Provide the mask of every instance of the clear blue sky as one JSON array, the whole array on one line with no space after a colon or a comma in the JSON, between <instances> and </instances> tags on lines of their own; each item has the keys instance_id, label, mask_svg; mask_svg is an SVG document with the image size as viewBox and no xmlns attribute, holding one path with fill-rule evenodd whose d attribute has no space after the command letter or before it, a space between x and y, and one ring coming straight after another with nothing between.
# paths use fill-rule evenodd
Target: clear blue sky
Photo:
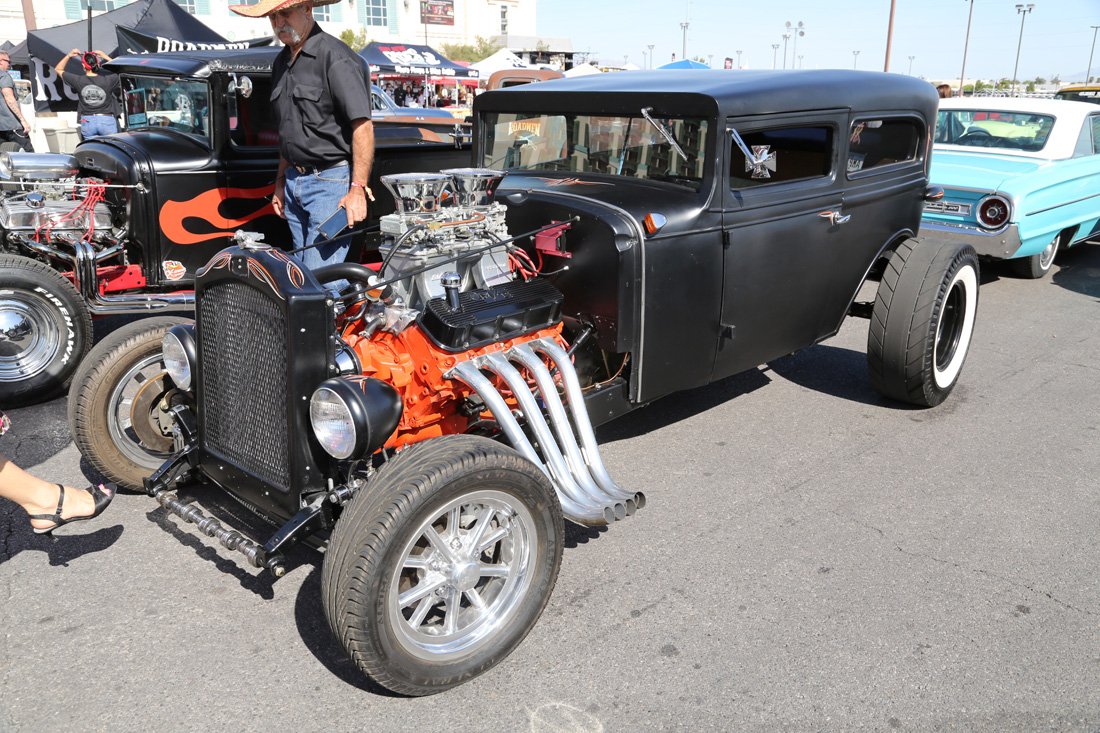
<instances>
[{"instance_id":1,"label":"clear blue sky","mask_svg":"<svg viewBox=\"0 0 1100 733\"><path fill-rule=\"evenodd\" d=\"M782 68L784 22L805 23L805 35L798 39L797 54L803 56L803 68L853 68L853 51L858 49L858 68L883 70L890 0L563 0L537 0L537 29L540 36L571 38L575 51L589 51L604 64L622 63L625 56L641 68L648 44L654 44L655 66L670 61L672 52L681 55L682 37L680 22L688 21L687 50L690 57L713 55L716 66L740 49L743 67L771 69L774 43L779 43L778 68ZM1032 0L1035 9L1025 17L1018 79L1060 76L1063 82L1083 79L1088 65L1094 25L1100 25L1100 0ZM897 0L890 71L907 74L912 55L912 74L931 79L959 78L969 6L968 0ZM1021 23L1015 0L975 0L966 70L967 79L1012 77ZM1100 75L1100 46L1093 60L1092 75ZM795 65L793 39L788 42L788 67Z\"/></svg>"}]
</instances>

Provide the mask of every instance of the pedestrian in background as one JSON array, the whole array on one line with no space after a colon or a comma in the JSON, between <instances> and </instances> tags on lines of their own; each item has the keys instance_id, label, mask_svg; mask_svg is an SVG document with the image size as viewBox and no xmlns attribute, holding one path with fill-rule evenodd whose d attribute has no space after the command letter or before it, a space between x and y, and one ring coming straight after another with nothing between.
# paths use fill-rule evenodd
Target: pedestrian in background
<instances>
[{"instance_id":1,"label":"pedestrian in background","mask_svg":"<svg viewBox=\"0 0 1100 733\"><path fill-rule=\"evenodd\" d=\"M79 97L77 110L81 137L85 140L118 132L118 116L120 112L120 84L118 74L101 71L101 63L111 60L109 56L99 50L83 52L74 48L55 67L57 72L69 86L77 92ZM84 69L84 74L74 74L65 70L69 60L80 54L81 63Z\"/></svg>"},{"instance_id":2,"label":"pedestrian in background","mask_svg":"<svg viewBox=\"0 0 1100 733\"><path fill-rule=\"evenodd\" d=\"M0 141L17 143L24 152L34 152L30 137L30 127L23 115L21 108L15 94L14 81L10 73L11 61L8 52L0 52L0 95L2 99L0 106Z\"/></svg>"},{"instance_id":3,"label":"pedestrian in background","mask_svg":"<svg viewBox=\"0 0 1100 733\"><path fill-rule=\"evenodd\" d=\"M374 153L374 134L371 119L371 95L363 60L343 42L322 30L313 17L313 7L331 4L339 0L260 0L254 5L232 5L229 10L247 17L268 17L275 35L284 47L273 63L271 102L279 122L280 160L272 204L277 214L285 218L290 226L294 248L314 244L320 224L342 208L349 227L367 218L368 199L373 200L368 184ZM312 269L345 260L351 242L323 244L300 253L304 264Z\"/></svg>"},{"instance_id":4,"label":"pedestrian in background","mask_svg":"<svg viewBox=\"0 0 1100 733\"><path fill-rule=\"evenodd\" d=\"M949 98L953 96L953 92L951 86L948 84L944 83L937 86L937 91L940 98Z\"/></svg>"}]
</instances>

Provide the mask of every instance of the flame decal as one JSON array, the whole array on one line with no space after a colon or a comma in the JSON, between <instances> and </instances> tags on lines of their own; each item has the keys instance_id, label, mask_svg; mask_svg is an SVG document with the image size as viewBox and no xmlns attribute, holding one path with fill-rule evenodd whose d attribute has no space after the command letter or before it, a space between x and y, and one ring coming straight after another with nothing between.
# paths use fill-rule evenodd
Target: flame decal
<instances>
[{"instance_id":1,"label":"flame decal","mask_svg":"<svg viewBox=\"0 0 1100 733\"><path fill-rule=\"evenodd\" d=\"M275 215L271 202L264 199L274 192L274 184L255 188L235 188L221 187L208 190L186 201L167 201L160 210L159 225L165 236L174 243L182 245L192 244L228 236L235 230L256 219L266 215ZM220 213L222 205L228 200L260 200L263 204L251 213L241 218L227 218ZM190 218L202 219L218 230L205 233L197 233L187 228L185 221Z\"/></svg>"}]
</instances>

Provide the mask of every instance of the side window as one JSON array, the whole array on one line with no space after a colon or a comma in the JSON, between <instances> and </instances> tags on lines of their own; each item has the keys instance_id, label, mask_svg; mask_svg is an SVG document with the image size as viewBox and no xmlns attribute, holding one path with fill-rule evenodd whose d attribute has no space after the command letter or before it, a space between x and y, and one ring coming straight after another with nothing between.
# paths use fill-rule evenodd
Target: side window
<instances>
[{"instance_id":1,"label":"side window","mask_svg":"<svg viewBox=\"0 0 1100 733\"><path fill-rule=\"evenodd\" d=\"M273 106L270 102L271 82L269 77L261 76L250 77L253 84L253 91L247 99L238 94L229 94L229 121L230 137L234 145L244 147L266 147L275 146L279 144L278 125Z\"/></svg>"},{"instance_id":2,"label":"side window","mask_svg":"<svg viewBox=\"0 0 1100 733\"><path fill-rule=\"evenodd\" d=\"M1094 155L1100 153L1100 115L1090 115L1086 120L1084 124L1074 151L1073 157L1082 157Z\"/></svg>"},{"instance_id":3,"label":"side window","mask_svg":"<svg viewBox=\"0 0 1100 733\"><path fill-rule=\"evenodd\" d=\"M923 137L923 127L919 121L911 119L861 119L854 122L849 135L849 153L847 165L848 175L887 165L912 161L919 157L921 141Z\"/></svg>"},{"instance_id":4,"label":"side window","mask_svg":"<svg viewBox=\"0 0 1100 733\"><path fill-rule=\"evenodd\" d=\"M1100 154L1100 115L1093 115L1088 119L1090 119L1092 131L1093 154Z\"/></svg>"},{"instance_id":5,"label":"side window","mask_svg":"<svg viewBox=\"0 0 1100 733\"><path fill-rule=\"evenodd\" d=\"M372 111L376 112L380 111L384 112L388 109L379 94L372 92L371 97L371 101Z\"/></svg>"},{"instance_id":6,"label":"side window","mask_svg":"<svg viewBox=\"0 0 1100 733\"><path fill-rule=\"evenodd\" d=\"M834 146L834 129L830 126L798 126L740 133L745 144L761 162L755 165L747 160L739 145L733 145L730 167L731 188L737 189L800 180L826 177L830 175Z\"/></svg>"}]
</instances>

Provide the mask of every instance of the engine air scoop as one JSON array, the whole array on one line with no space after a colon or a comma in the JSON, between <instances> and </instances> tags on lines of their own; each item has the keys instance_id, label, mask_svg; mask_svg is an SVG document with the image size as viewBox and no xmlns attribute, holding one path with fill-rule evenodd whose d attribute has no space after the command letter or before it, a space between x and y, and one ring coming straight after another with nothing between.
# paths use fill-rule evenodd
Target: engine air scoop
<instances>
[{"instance_id":1,"label":"engine air scoop","mask_svg":"<svg viewBox=\"0 0 1100 733\"><path fill-rule=\"evenodd\" d=\"M452 176L436 173L401 173L381 176L381 181L394 197L397 213L403 216L436 212L440 207L445 189L452 184Z\"/></svg>"},{"instance_id":2,"label":"engine air scoop","mask_svg":"<svg viewBox=\"0 0 1100 733\"><path fill-rule=\"evenodd\" d=\"M496 190L505 174L503 171L485 168L456 168L440 171L452 177L458 205L464 207L482 208L490 206L493 202Z\"/></svg>"}]
</instances>

